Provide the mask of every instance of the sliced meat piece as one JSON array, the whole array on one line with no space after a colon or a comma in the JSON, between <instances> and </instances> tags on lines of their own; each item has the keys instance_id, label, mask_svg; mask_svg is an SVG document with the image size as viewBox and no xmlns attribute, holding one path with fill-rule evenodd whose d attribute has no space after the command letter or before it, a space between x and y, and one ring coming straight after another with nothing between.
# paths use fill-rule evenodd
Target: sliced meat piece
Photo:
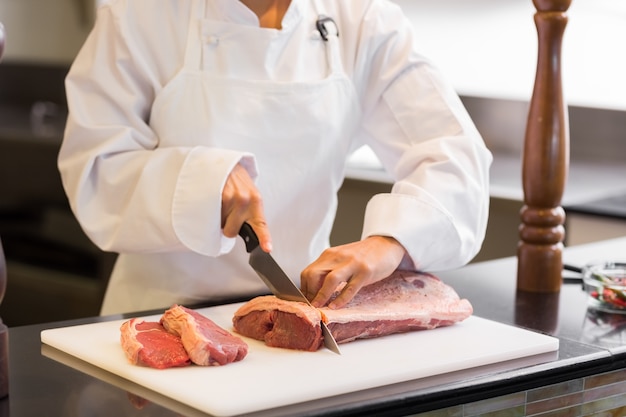
<instances>
[{"instance_id":1,"label":"sliced meat piece","mask_svg":"<svg viewBox=\"0 0 626 417\"><path fill-rule=\"evenodd\" d=\"M191 361L179 337L168 332L164 328L159 322L150 322L140 319L134 318L124 322L121 326L121 345L129 361L133 364L145 366L161 369L191 365Z\"/></svg>"},{"instance_id":2,"label":"sliced meat piece","mask_svg":"<svg viewBox=\"0 0 626 417\"><path fill-rule=\"evenodd\" d=\"M323 342L322 333L320 324L321 316L319 311L305 303L285 301L274 296L260 296L241 306L234 315L233 322L235 330L245 336L263 341L269 346L311 351L319 349Z\"/></svg>"},{"instance_id":3,"label":"sliced meat piece","mask_svg":"<svg viewBox=\"0 0 626 417\"><path fill-rule=\"evenodd\" d=\"M179 305L175 305L164 313L160 322L167 331L180 336L183 345L193 363L204 366L222 365L241 360L247 355L248 345L241 339L233 335L219 326L211 320L195 311Z\"/></svg>"},{"instance_id":4,"label":"sliced meat piece","mask_svg":"<svg viewBox=\"0 0 626 417\"><path fill-rule=\"evenodd\" d=\"M402 271L397 271L388 278L361 289L351 302L343 308L334 310L327 308L316 309L304 303L285 301L273 296L258 297L245 304L234 313L233 322L235 330L242 335L264 341L271 346L295 349L315 350L321 346L322 338L319 323L322 317L338 343L345 343L356 339L377 337L390 334L418 330L424 330L450 325L465 319L474 312L469 301L460 298L454 290L433 275ZM288 329L283 328L283 323L295 321L299 324ZM308 348L302 348L301 339L312 340L307 343ZM284 315L295 315L298 319L285 320ZM273 334L281 334L280 338L275 338Z\"/></svg>"}]
</instances>

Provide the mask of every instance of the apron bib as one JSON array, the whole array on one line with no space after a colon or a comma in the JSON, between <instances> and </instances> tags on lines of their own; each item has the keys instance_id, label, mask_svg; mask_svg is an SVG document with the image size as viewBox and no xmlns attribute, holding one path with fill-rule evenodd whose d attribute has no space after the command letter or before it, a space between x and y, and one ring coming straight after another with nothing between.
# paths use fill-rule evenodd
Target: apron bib
<instances>
[{"instance_id":1,"label":"apron bib","mask_svg":"<svg viewBox=\"0 0 626 417\"><path fill-rule=\"evenodd\" d=\"M298 286L300 272L327 247L337 204L336 193L343 181L346 157L354 148L353 135L360 113L356 94L342 67L337 36L329 36L327 41L317 40L327 56L328 72L318 80L289 82L230 78L221 66L233 60L231 54L241 54L241 45L254 44L259 28L205 19L206 0L195 0L191 19L183 68L157 95L151 112L150 125L159 138L159 147L201 146L249 152L255 155L259 173L257 182L274 242L273 255ZM248 256L240 238L231 252L214 258L192 253L138 254L121 254L112 275L103 306L103 313L166 307L174 303L196 303L204 300L264 293L268 290L248 264ZM310 27L316 31L314 20ZM301 7L309 7L304 1Z\"/></svg>"}]
</instances>

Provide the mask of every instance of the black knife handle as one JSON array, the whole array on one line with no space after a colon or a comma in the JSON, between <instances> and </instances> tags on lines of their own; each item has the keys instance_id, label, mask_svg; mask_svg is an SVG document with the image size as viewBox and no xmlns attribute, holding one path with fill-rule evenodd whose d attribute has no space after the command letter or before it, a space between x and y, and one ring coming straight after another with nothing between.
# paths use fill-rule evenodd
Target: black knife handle
<instances>
[{"instance_id":1,"label":"black knife handle","mask_svg":"<svg viewBox=\"0 0 626 417\"><path fill-rule=\"evenodd\" d=\"M259 241L257 236L252 227L246 222L244 222L241 227L238 234L242 237L245 243L247 253L251 252L259 246Z\"/></svg>"}]
</instances>

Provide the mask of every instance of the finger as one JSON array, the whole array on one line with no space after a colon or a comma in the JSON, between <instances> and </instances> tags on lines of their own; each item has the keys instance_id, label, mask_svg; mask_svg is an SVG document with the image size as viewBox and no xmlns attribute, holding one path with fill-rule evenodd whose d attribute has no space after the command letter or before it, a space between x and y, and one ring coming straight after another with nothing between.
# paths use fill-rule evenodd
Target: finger
<instances>
[{"instance_id":1,"label":"finger","mask_svg":"<svg viewBox=\"0 0 626 417\"><path fill-rule=\"evenodd\" d=\"M268 226L264 218L259 218L247 220L257 236L259 243L259 245L263 251L269 253L272 249L272 241Z\"/></svg>"},{"instance_id":2,"label":"finger","mask_svg":"<svg viewBox=\"0 0 626 417\"><path fill-rule=\"evenodd\" d=\"M338 309L343 307L351 301L358 292L363 286L362 281L352 278L354 279L349 280L339 294L333 301L329 303L328 307L331 309Z\"/></svg>"},{"instance_id":3,"label":"finger","mask_svg":"<svg viewBox=\"0 0 626 417\"><path fill-rule=\"evenodd\" d=\"M269 252L272 248L271 238L264 215L263 202L260 193L246 170L239 165L236 165L227 179L222 192L222 227L224 235L228 237L236 237L240 229L244 222L248 222L256 233L261 247L264 251Z\"/></svg>"},{"instance_id":4,"label":"finger","mask_svg":"<svg viewBox=\"0 0 626 417\"><path fill-rule=\"evenodd\" d=\"M256 188L253 188L249 199L246 214L245 212L246 218L243 220L248 222L255 232L259 241L259 244L262 250L268 253L272 251L272 243L270 231L264 214L264 208L263 201L260 194Z\"/></svg>"},{"instance_id":5,"label":"finger","mask_svg":"<svg viewBox=\"0 0 626 417\"><path fill-rule=\"evenodd\" d=\"M222 193L221 224L224 235L228 237L235 237L238 233L243 223L246 219L250 199L248 190L238 187L235 183L233 177L230 177L226 184Z\"/></svg>"},{"instance_id":6,"label":"finger","mask_svg":"<svg viewBox=\"0 0 626 417\"><path fill-rule=\"evenodd\" d=\"M301 290L307 299L312 300L314 299L322 285L324 279L328 271L320 271L309 266L303 270L301 274Z\"/></svg>"},{"instance_id":7,"label":"finger","mask_svg":"<svg viewBox=\"0 0 626 417\"><path fill-rule=\"evenodd\" d=\"M248 200L240 197L241 198L233 199L223 203L222 212L222 224L223 234L227 237L235 237L237 236L242 225L247 220Z\"/></svg>"},{"instance_id":8,"label":"finger","mask_svg":"<svg viewBox=\"0 0 626 417\"><path fill-rule=\"evenodd\" d=\"M351 271L347 268L335 270L327 274L324 279L321 287L311 302L314 307L321 307L327 304L332 296L335 292L339 284L343 282L347 282L351 275Z\"/></svg>"},{"instance_id":9,"label":"finger","mask_svg":"<svg viewBox=\"0 0 626 417\"><path fill-rule=\"evenodd\" d=\"M233 238L237 236L240 229L243 224L243 217L231 215L226 217L225 222L223 226L223 233L225 237Z\"/></svg>"}]
</instances>

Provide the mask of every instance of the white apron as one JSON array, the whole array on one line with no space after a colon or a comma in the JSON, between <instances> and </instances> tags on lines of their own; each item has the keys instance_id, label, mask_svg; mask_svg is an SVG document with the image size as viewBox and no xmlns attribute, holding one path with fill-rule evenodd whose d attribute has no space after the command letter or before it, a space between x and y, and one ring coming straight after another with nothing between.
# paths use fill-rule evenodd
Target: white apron
<instances>
[{"instance_id":1,"label":"white apron","mask_svg":"<svg viewBox=\"0 0 626 417\"><path fill-rule=\"evenodd\" d=\"M219 66L234 60L232 54L241 54L240 45L244 44L262 47L276 32L205 19L206 0L195 0L194 12L191 16L184 67L157 96L152 108L150 124L160 141L158 147L179 146L203 146L254 153L259 173L257 185L261 193L274 247L272 254L298 286L300 272L327 247L337 204L336 193L343 180L347 155L358 146L353 141L353 135L360 113L356 92L342 68L337 36L330 36L327 42L317 38L320 53L327 54L328 72L315 81L284 82L236 79L214 75L225 73ZM172 303L188 304L263 293L269 291L248 264L248 255L240 238L231 251L218 257L210 257L191 252L144 254L120 254L108 286L101 313L108 314L170 307ZM308 12L308 0L300 5L305 11L299 24L310 25L314 36L316 17Z\"/></svg>"}]
</instances>

